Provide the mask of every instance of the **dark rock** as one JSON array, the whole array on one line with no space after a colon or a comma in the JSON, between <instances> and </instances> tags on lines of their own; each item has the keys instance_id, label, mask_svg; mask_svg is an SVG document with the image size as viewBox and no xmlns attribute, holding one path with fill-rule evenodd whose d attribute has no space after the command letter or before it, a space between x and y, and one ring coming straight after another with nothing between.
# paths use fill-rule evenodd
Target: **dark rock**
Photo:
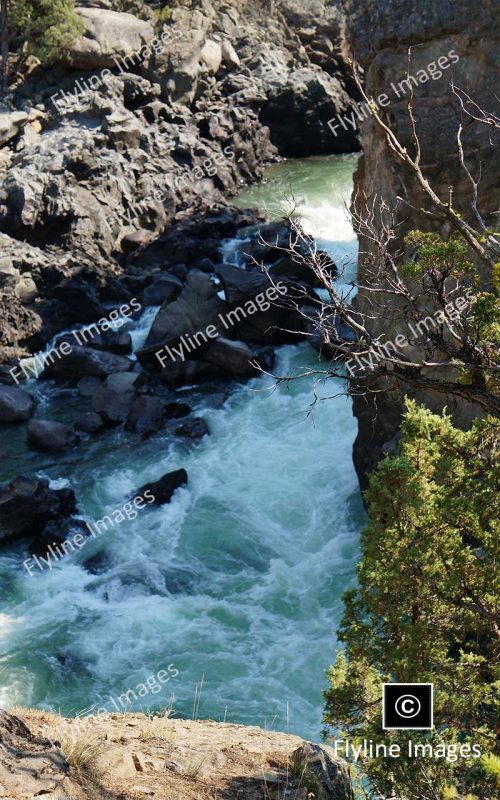
<instances>
[{"instance_id":1,"label":"dark rock","mask_svg":"<svg viewBox=\"0 0 500 800\"><path fill-rule=\"evenodd\" d=\"M0 542L10 537L34 536L41 531L47 522L62 517L66 517L76 512L76 501L74 493L71 489L54 490L49 488L49 481L44 479L30 478L21 476L0 488Z\"/></svg>"},{"instance_id":2,"label":"dark rock","mask_svg":"<svg viewBox=\"0 0 500 800\"><path fill-rule=\"evenodd\" d=\"M196 269L208 274L215 272L215 264L211 259L207 258L202 258L196 265Z\"/></svg>"},{"instance_id":3,"label":"dark rock","mask_svg":"<svg viewBox=\"0 0 500 800\"><path fill-rule=\"evenodd\" d=\"M118 392L127 392L132 391L137 384L139 376L139 374L132 372L117 372L107 377L105 383L108 388Z\"/></svg>"},{"instance_id":4,"label":"dark rock","mask_svg":"<svg viewBox=\"0 0 500 800\"><path fill-rule=\"evenodd\" d=\"M165 405L164 411L166 419L175 419L184 417L190 414L192 410L188 404L180 402L171 402Z\"/></svg>"},{"instance_id":5,"label":"dark rock","mask_svg":"<svg viewBox=\"0 0 500 800\"><path fill-rule=\"evenodd\" d=\"M138 490L137 495L144 496L146 491L154 496L156 505L161 505L170 502L172 496L177 488L187 484L188 478L186 471L183 469L179 469L166 474L157 481L145 484Z\"/></svg>"},{"instance_id":6,"label":"dark rock","mask_svg":"<svg viewBox=\"0 0 500 800\"><path fill-rule=\"evenodd\" d=\"M62 301L58 307L60 314L60 319L68 324L77 323L90 323L106 316L106 309L100 302L94 289L85 282L74 279L65 282L54 288L53 293L53 297Z\"/></svg>"},{"instance_id":7,"label":"dark rock","mask_svg":"<svg viewBox=\"0 0 500 800\"><path fill-rule=\"evenodd\" d=\"M130 409L125 426L127 430L138 433L145 437L150 435L158 431L164 423L164 415L165 405L157 398L145 395L135 398Z\"/></svg>"},{"instance_id":8,"label":"dark rock","mask_svg":"<svg viewBox=\"0 0 500 800\"><path fill-rule=\"evenodd\" d=\"M31 417L34 407L34 402L31 396L21 389L15 386L8 386L0 383L0 423L8 423L25 421Z\"/></svg>"},{"instance_id":9,"label":"dark rock","mask_svg":"<svg viewBox=\"0 0 500 800\"><path fill-rule=\"evenodd\" d=\"M181 263L177 263L170 269L170 273L177 278L183 283L184 283L187 277L188 271L186 265Z\"/></svg>"},{"instance_id":10,"label":"dark rock","mask_svg":"<svg viewBox=\"0 0 500 800\"><path fill-rule=\"evenodd\" d=\"M49 551L49 547L52 546L57 554L55 546L72 539L75 535L80 534L86 537L90 536L90 532L84 521L79 519L59 519L48 522L44 529L30 545L29 549L30 555L43 556ZM78 551L79 548L73 544L68 544L63 548L59 548L60 552L68 554ZM53 556L54 561L57 561L56 556Z\"/></svg>"},{"instance_id":11,"label":"dark rock","mask_svg":"<svg viewBox=\"0 0 500 800\"><path fill-rule=\"evenodd\" d=\"M135 391L117 391L102 385L97 391L92 401L93 408L109 425L116 425L125 421L128 415L135 396Z\"/></svg>"},{"instance_id":12,"label":"dark rock","mask_svg":"<svg viewBox=\"0 0 500 800\"><path fill-rule=\"evenodd\" d=\"M254 355L248 346L242 342L229 340L222 337L217 337L206 349L203 354L204 360L217 366L232 375L249 377L256 374L255 361Z\"/></svg>"},{"instance_id":13,"label":"dark rock","mask_svg":"<svg viewBox=\"0 0 500 800\"><path fill-rule=\"evenodd\" d=\"M158 362L154 355L159 345L164 344L175 343L183 336L203 331L211 324L223 331L223 326L218 316L227 310L227 304L217 296L217 291L209 276L199 271L193 271L188 275L187 282L176 300L164 303L158 312L146 341L146 346L137 352L137 357L140 362L150 365L152 356L158 368Z\"/></svg>"},{"instance_id":14,"label":"dark rock","mask_svg":"<svg viewBox=\"0 0 500 800\"><path fill-rule=\"evenodd\" d=\"M28 445L34 449L49 451L65 451L76 445L79 441L79 437L75 433L70 427L61 423L47 420L39 420L31 419L28 425L27 433Z\"/></svg>"},{"instance_id":15,"label":"dark rock","mask_svg":"<svg viewBox=\"0 0 500 800\"><path fill-rule=\"evenodd\" d=\"M210 378L219 377L223 376L222 370L215 365L197 360L190 360L182 362L178 361L169 363L161 370L160 377L161 381L167 385L172 387L181 386L187 383L198 383Z\"/></svg>"},{"instance_id":16,"label":"dark rock","mask_svg":"<svg viewBox=\"0 0 500 800\"><path fill-rule=\"evenodd\" d=\"M160 305L165 302L169 302L177 296L182 287L182 281L173 275L163 275L146 288L143 295L143 306L156 305Z\"/></svg>"},{"instance_id":17,"label":"dark rock","mask_svg":"<svg viewBox=\"0 0 500 800\"><path fill-rule=\"evenodd\" d=\"M127 371L133 368L133 362L123 356L94 349L90 347L73 346L68 354L54 359L53 363L47 366L44 375L51 377L58 376L68 378L78 378L86 376L104 377L113 373Z\"/></svg>"},{"instance_id":18,"label":"dark rock","mask_svg":"<svg viewBox=\"0 0 500 800\"><path fill-rule=\"evenodd\" d=\"M97 575L102 574L108 570L111 564L111 559L105 550L100 550L85 561L84 561L82 565L85 570L91 574Z\"/></svg>"},{"instance_id":19,"label":"dark rock","mask_svg":"<svg viewBox=\"0 0 500 800\"><path fill-rule=\"evenodd\" d=\"M202 417L196 417L188 421L176 429L176 434L191 439L200 439L204 436L210 433L207 423Z\"/></svg>"},{"instance_id":20,"label":"dark rock","mask_svg":"<svg viewBox=\"0 0 500 800\"><path fill-rule=\"evenodd\" d=\"M121 241L121 247L124 253L131 253L146 245L152 239L151 232L145 229L140 229L124 236Z\"/></svg>"},{"instance_id":21,"label":"dark rock","mask_svg":"<svg viewBox=\"0 0 500 800\"><path fill-rule=\"evenodd\" d=\"M87 412L81 416L75 421L74 426L75 431L90 434L94 434L100 432L104 426L104 421L100 414L93 412Z\"/></svg>"},{"instance_id":22,"label":"dark rock","mask_svg":"<svg viewBox=\"0 0 500 800\"><path fill-rule=\"evenodd\" d=\"M130 335L127 331L113 330L102 331L99 335L92 338L92 346L94 349L112 352L121 355L129 355L132 351L132 340Z\"/></svg>"},{"instance_id":23,"label":"dark rock","mask_svg":"<svg viewBox=\"0 0 500 800\"><path fill-rule=\"evenodd\" d=\"M93 397L101 385L101 380L95 377L91 376L85 376L78 381L77 388L81 396L88 398Z\"/></svg>"}]
</instances>

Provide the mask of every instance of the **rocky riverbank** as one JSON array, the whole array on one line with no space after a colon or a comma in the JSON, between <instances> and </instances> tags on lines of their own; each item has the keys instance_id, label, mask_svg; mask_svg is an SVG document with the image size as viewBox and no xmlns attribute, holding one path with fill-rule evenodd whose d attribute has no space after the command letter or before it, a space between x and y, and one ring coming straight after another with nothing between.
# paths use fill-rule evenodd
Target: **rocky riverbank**
<instances>
[{"instance_id":1,"label":"rocky riverbank","mask_svg":"<svg viewBox=\"0 0 500 800\"><path fill-rule=\"evenodd\" d=\"M27 800L35 796L55 800L138 800L142 798L177 798L181 800L208 800L214 797L247 800L307 800L311 793L326 800L353 800L347 764L335 756L329 748L310 744L295 736L249 727L221 723L177 720L166 717L148 717L142 714L102 714L95 717L70 720L40 711L16 709L14 716L0 711L0 788L2 800Z\"/></svg>"},{"instance_id":2,"label":"rocky riverbank","mask_svg":"<svg viewBox=\"0 0 500 800\"><path fill-rule=\"evenodd\" d=\"M99 304L129 298L134 280L146 283L156 271L169 272L181 262L190 270L205 247L208 231L213 241L242 222L225 211L221 219L205 215L227 205L227 199L243 185L259 178L265 165L280 155L348 151L356 147L355 134L334 139L325 121L347 107L349 86L340 46L340 18L336 10L314 1L297 11L293 3L277 6L271 2L194 2L174 8L168 24L156 32L150 7L138 1L134 15L111 10L108 2L81 3L88 31L51 69L34 66L26 82L9 97L0 119L0 241L1 245L0 282L2 289L0 355L4 362L41 347L55 331L71 322L92 322L102 314ZM77 318L81 299L86 313ZM172 236L180 247L171 248Z\"/></svg>"}]
</instances>

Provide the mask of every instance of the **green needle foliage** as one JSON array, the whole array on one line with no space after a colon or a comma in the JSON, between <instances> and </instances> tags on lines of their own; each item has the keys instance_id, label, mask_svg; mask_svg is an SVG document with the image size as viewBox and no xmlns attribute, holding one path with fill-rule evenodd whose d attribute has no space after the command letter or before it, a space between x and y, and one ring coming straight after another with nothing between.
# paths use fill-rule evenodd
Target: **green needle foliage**
<instances>
[{"instance_id":1,"label":"green needle foliage","mask_svg":"<svg viewBox=\"0 0 500 800\"><path fill-rule=\"evenodd\" d=\"M1 61L0 82L4 92L9 79L21 73L27 56L34 56L43 64L49 64L56 60L73 41L85 31L85 21L76 14L74 0L0 0L2 24L0 33L2 57Z\"/></svg>"},{"instance_id":2,"label":"green needle foliage","mask_svg":"<svg viewBox=\"0 0 500 800\"><path fill-rule=\"evenodd\" d=\"M500 457L500 423L495 419L477 420L469 431L457 430L445 412L440 417L408 400L399 455L384 459L372 475L367 496L369 522L362 536L362 560L358 567L359 588L345 594L345 612L339 637L346 645L329 672L330 688L325 692L327 732L345 735L358 744L364 739L401 745L402 756L397 759L375 758L361 764L374 793L414 800L440 800L454 790L459 798L470 793L485 800L498 795L498 760L493 756L498 705L495 696L500 677L498 662L500 625L499 613L500 575L498 568ZM381 699L383 682L434 682L434 731L382 731ZM408 738L412 742L479 745L484 758L406 758Z\"/></svg>"}]
</instances>

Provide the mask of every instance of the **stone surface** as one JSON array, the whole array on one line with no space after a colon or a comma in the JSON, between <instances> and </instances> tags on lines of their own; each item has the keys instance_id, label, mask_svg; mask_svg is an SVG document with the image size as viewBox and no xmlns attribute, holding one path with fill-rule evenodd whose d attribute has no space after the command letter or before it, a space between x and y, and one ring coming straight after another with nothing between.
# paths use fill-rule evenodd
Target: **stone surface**
<instances>
[{"instance_id":1,"label":"stone surface","mask_svg":"<svg viewBox=\"0 0 500 800\"><path fill-rule=\"evenodd\" d=\"M132 368L133 362L123 356L98 350L88 347L73 346L69 353L53 360L53 364L48 364L45 372L49 377L58 376L69 378L79 378L84 376L103 377L113 373L127 371Z\"/></svg>"},{"instance_id":2,"label":"stone surface","mask_svg":"<svg viewBox=\"0 0 500 800\"><path fill-rule=\"evenodd\" d=\"M133 401L128 414L125 427L129 431L138 433L144 437L148 436L158 431L163 425L165 418L165 404L156 397L144 396L140 396Z\"/></svg>"},{"instance_id":3,"label":"stone surface","mask_svg":"<svg viewBox=\"0 0 500 800\"><path fill-rule=\"evenodd\" d=\"M393 130L409 152L415 152L407 109L408 89L394 91L407 74L407 48L413 45L410 74L415 75L431 66L435 79L429 78L414 87L413 108L421 148L424 173L439 196L446 202L452 185L454 207L474 223L471 207L471 187L459 164L457 148L457 129L464 118L457 100L451 92L450 81L466 89L476 102L488 110L496 107L497 81L494 69L484 69L485 60L497 58L500 6L493 0L485 0L479 14L470 16L470 4L465 0L438 0L419 4L413 0L381 0L375 5L368 0L352 0L346 5L347 38L365 72L366 93L375 98L386 92L389 99L387 110ZM386 380L378 384L371 381L372 394L357 391L353 393L354 412L358 419L359 432L354 447L354 460L363 489L367 486L368 473L377 464L399 427L405 393L437 412L445 406L456 424L467 426L482 411L471 404L429 391L415 392L410 386L397 386ZM355 189L359 197L378 197L394 214L397 237L393 247L399 247L405 234L411 229L433 230L447 237L450 232L446 224L420 214L417 209L429 206L416 181L386 147L383 134L369 115L361 127L361 140L364 153L355 176ZM462 136L466 162L473 175L481 174L479 205L486 218L498 208L498 185L497 154L500 134L469 119L465 122ZM369 323L374 336L382 333L387 341L393 341L400 331L397 324L398 310L394 303L390 317L381 313ZM374 244L362 237L360 244L359 280L361 284L370 282L370 259ZM354 302L358 310L373 314L372 295L361 289ZM436 69L438 59L445 56L454 51L456 64L447 59L447 70ZM398 194L404 198L405 203L397 203Z\"/></svg>"},{"instance_id":4,"label":"stone surface","mask_svg":"<svg viewBox=\"0 0 500 800\"><path fill-rule=\"evenodd\" d=\"M212 800L216 797L238 800L286 800L306 800L305 788L291 774L294 751L308 745L297 736L266 730L257 727L202 721L193 721L160 717L153 719L142 714L96 714L92 716L69 719L43 711L26 709L21 712L22 720L38 736L57 741L95 741L101 754L96 764L95 793L99 798L118 797L128 800L137 800L139 795L184 800ZM325 781L323 800L353 800L351 787L335 781L335 775L347 775L347 765L338 759L330 760L326 748L319 748L327 765L327 780L336 785L336 794L331 794ZM7 800L27 800L39 795L50 772L46 768L29 784L30 794L22 794L22 774L19 768L20 760L11 759L8 764L14 767ZM30 733L18 727L17 740L7 742L27 754ZM70 770L68 777L72 790L65 784L65 794L57 795L57 800L72 797L77 800L82 798L72 786L78 777ZM8 725L2 720L0 724L3 736ZM10 754L0 750L0 762ZM55 796L48 794L49 800L56 800Z\"/></svg>"},{"instance_id":5,"label":"stone surface","mask_svg":"<svg viewBox=\"0 0 500 800\"><path fill-rule=\"evenodd\" d=\"M0 542L12 537L33 536L37 535L49 521L68 517L76 511L76 500L73 492L68 489L56 490L49 488L49 480L20 476L0 488Z\"/></svg>"},{"instance_id":6,"label":"stone surface","mask_svg":"<svg viewBox=\"0 0 500 800\"><path fill-rule=\"evenodd\" d=\"M176 489L187 484L188 478L186 471L183 469L178 469L162 476L159 480L145 484L137 491L137 495L144 496L144 493L147 491L153 495L155 499L153 504L160 505L170 502L170 501Z\"/></svg>"},{"instance_id":7,"label":"stone surface","mask_svg":"<svg viewBox=\"0 0 500 800\"><path fill-rule=\"evenodd\" d=\"M202 417L196 417L188 421L176 429L176 434L193 440L197 440L202 438L210 433L207 423Z\"/></svg>"},{"instance_id":8,"label":"stone surface","mask_svg":"<svg viewBox=\"0 0 500 800\"><path fill-rule=\"evenodd\" d=\"M27 436L29 446L34 449L57 452L67 450L74 446L78 443L79 438L70 427L61 423L54 421L33 419L28 423Z\"/></svg>"},{"instance_id":9,"label":"stone surface","mask_svg":"<svg viewBox=\"0 0 500 800\"><path fill-rule=\"evenodd\" d=\"M34 402L32 397L19 387L4 385L0 384L0 423L8 423L25 421L31 417L34 407Z\"/></svg>"},{"instance_id":10,"label":"stone surface","mask_svg":"<svg viewBox=\"0 0 500 800\"><path fill-rule=\"evenodd\" d=\"M138 56L142 48L154 38L154 27L147 21L141 20L131 14L99 8L90 8L76 7L79 16L83 18L86 24L86 32L73 43L64 54L65 61L76 69L93 69L115 67L115 61L125 57Z\"/></svg>"}]
</instances>

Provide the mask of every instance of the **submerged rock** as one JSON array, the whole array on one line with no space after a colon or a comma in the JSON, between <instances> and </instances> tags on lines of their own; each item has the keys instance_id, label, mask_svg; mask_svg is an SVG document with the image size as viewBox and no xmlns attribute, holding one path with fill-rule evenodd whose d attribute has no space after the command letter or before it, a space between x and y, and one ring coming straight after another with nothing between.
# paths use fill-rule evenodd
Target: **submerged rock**
<instances>
[{"instance_id":1,"label":"submerged rock","mask_svg":"<svg viewBox=\"0 0 500 800\"><path fill-rule=\"evenodd\" d=\"M210 433L207 423L202 417L195 417L177 428L176 430L176 434L193 440L202 438Z\"/></svg>"},{"instance_id":2,"label":"submerged rock","mask_svg":"<svg viewBox=\"0 0 500 800\"><path fill-rule=\"evenodd\" d=\"M154 496L154 504L161 505L170 502L175 490L187 484L188 480L187 472L183 469L179 469L163 475L158 481L148 483L143 486L137 491L137 495L144 497L146 491Z\"/></svg>"}]
</instances>

